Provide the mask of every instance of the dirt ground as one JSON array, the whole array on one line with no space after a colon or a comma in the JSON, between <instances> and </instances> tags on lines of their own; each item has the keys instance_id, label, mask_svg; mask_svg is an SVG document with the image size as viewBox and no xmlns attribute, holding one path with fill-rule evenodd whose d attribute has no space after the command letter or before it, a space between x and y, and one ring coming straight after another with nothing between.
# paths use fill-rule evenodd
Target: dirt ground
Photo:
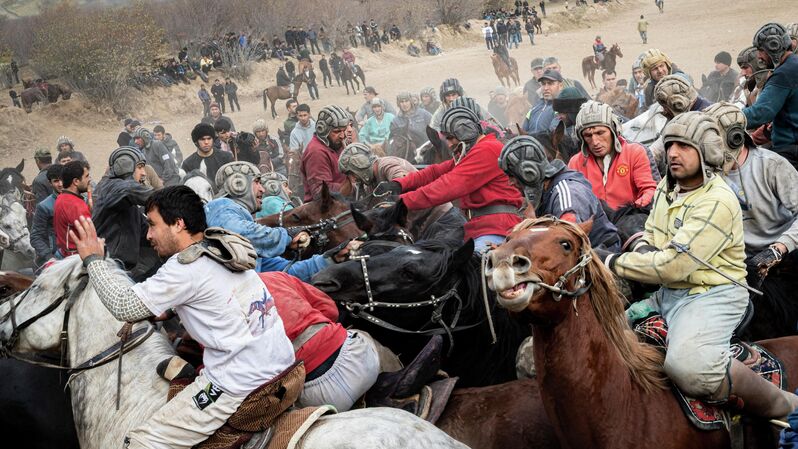
<instances>
[{"instance_id":1,"label":"dirt ground","mask_svg":"<svg viewBox=\"0 0 798 449\"><path fill-rule=\"evenodd\" d=\"M759 26L769 21L785 23L797 20L798 0L758 0L740 1L718 0L666 0L664 13L659 13L652 0L625 0L614 4L610 11L592 5L586 14L564 14L562 2L548 6L548 19L544 19L545 34L536 36L536 45L531 46L525 34L520 48L511 50L511 55L519 61L522 84L530 78L529 62L536 57L559 56L565 76L578 79L587 86L581 75L581 59L591 53L591 44L596 35L601 35L606 44L618 43L624 55L617 68L619 78L630 78L632 64L638 55L650 47L660 48L696 80L713 69L713 56L721 50L729 51L734 59L740 50L751 44L753 34ZM486 106L489 92L499 84L489 60L489 54L478 30L481 21L473 21L474 27L468 35L437 35L436 39L444 49L443 56L412 58L404 54L404 49L391 46L381 54L373 55L362 48L353 50L366 73L368 84L373 85L383 98L395 103L396 93L406 90L417 92L427 86L438 87L445 78L457 77L468 94ZM76 148L86 154L92 164L94 177L99 178L107 163L107 157L114 148L122 124L110 112L102 113L89 107L79 98L37 109L31 114L12 109L0 109L0 135L6 136L0 144L0 167L15 165L23 158L27 159L25 173L29 180L37 173L31 157L37 146L52 147L58 136L67 135L76 142ZM147 96L138 116L149 129L161 123L179 143L185 156L195 151L189 132L201 117L202 107L195 95L200 83L196 81L192 85L155 90ZM277 65L270 62L259 65L249 82L239 84L239 97L243 111L229 114L238 130L251 130L251 125L257 118L266 118L273 135L284 118L283 101L276 108L281 115L274 121L264 109L258 92L273 83ZM334 103L356 110L364 101L361 94L347 96L343 87L325 89L321 84L321 73L317 73L321 99L311 102L304 85L299 98L299 102L308 102L314 115L324 105ZM648 45L642 45L636 25L641 13L649 20Z\"/></svg>"}]
</instances>

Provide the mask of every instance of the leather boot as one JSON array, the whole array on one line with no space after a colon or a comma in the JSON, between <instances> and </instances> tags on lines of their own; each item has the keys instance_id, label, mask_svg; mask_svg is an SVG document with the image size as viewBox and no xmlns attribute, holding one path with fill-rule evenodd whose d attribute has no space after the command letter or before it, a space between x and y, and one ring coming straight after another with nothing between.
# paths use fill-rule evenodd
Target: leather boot
<instances>
[{"instance_id":1,"label":"leather boot","mask_svg":"<svg viewBox=\"0 0 798 449\"><path fill-rule=\"evenodd\" d=\"M731 395L737 396L742 399L744 411L757 416L770 419L777 419L785 417L798 407L798 396L790 392L782 390L775 385L760 377L740 361L733 359L729 371L731 383Z\"/></svg>"}]
</instances>

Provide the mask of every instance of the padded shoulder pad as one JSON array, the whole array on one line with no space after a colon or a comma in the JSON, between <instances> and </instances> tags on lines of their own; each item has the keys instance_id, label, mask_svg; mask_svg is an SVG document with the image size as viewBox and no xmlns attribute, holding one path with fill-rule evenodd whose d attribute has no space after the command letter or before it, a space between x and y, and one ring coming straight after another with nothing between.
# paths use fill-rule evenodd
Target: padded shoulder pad
<instances>
[{"instance_id":1,"label":"padded shoulder pad","mask_svg":"<svg viewBox=\"0 0 798 449\"><path fill-rule=\"evenodd\" d=\"M178 254L178 261L183 264L189 264L195 261L202 255L207 255L230 270L236 272L254 269L256 265L257 254L251 243L241 235L218 227L207 228L203 240L185 249Z\"/></svg>"}]
</instances>

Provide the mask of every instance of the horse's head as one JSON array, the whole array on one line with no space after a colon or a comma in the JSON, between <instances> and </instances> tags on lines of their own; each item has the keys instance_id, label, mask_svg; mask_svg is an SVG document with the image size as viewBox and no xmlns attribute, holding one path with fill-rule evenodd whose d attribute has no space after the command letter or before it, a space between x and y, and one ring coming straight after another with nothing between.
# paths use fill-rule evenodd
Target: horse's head
<instances>
[{"instance_id":1,"label":"horse's head","mask_svg":"<svg viewBox=\"0 0 798 449\"><path fill-rule=\"evenodd\" d=\"M19 352L43 352L52 350L58 347L60 342L59 338L64 318L66 298L65 294L78 288L79 278L83 271L80 257L74 256L58 262L46 269L26 291L8 299L0 305L0 342L7 346L15 328L25 326L18 330L18 340L14 349ZM56 305L48 313L48 309ZM31 319L30 324L24 324Z\"/></svg>"},{"instance_id":2,"label":"horse's head","mask_svg":"<svg viewBox=\"0 0 798 449\"><path fill-rule=\"evenodd\" d=\"M590 247L587 235L592 227L592 220L577 225L547 217L526 220L517 226L502 245L490 252L485 274L490 288L496 291L498 304L513 312L530 311L536 321L555 323L560 322L567 314L571 305L571 301L561 301L560 292L575 292L584 286L586 266L589 261Z\"/></svg>"},{"instance_id":3,"label":"horse's head","mask_svg":"<svg viewBox=\"0 0 798 449\"><path fill-rule=\"evenodd\" d=\"M22 159L20 163L15 167L7 167L0 170L0 196L12 191L16 191L19 200L21 200L23 192L28 189L24 176L22 173L24 169L24 159Z\"/></svg>"},{"instance_id":4,"label":"horse's head","mask_svg":"<svg viewBox=\"0 0 798 449\"><path fill-rule=\"evenodd\" d=\"M392 205L389 204L383 207L379 205L371 210L364 212L360 212L352 204L351 209L352 215L358 227L367 234L369 240L385 240L405 244L414 244L413 237L407 229L407 221L408 209L400 199L398 202Z\"/></svg>"},{"instance_id":5,"label":"horse's head","mask_svg":"<svg viewBox=\"0 0 798 449\"><path fill-rule=\"evenodd\" d=\"M361 303L368 303L367 285L364 281L364 273L368 274L368 289L373 297L386 302L408 302L421 299L428 299L430 294L440 294L450 289L454 282L461 277L459 272L471 259L473 252L473 242L469 241L461 246L456 245L451 242L424 241L416 244L398 247L389 252L366 259L364 268L361 260L351 260L328 267L314 276L313 284L336 300L348 300Z\"/></svg>"},{"instance_id":6,"label":"horse's head","mask_svg":"<svg viewBox=\"0 0 798 449\"><path fill-rule=\"evenodd\" d=\"M214 190L211 181L203 174L198 170L193 170L186 175L183 180L183 184L195 192L205 204L209 202L214 198Z\"/></svg>"},{"instance_id":7,"label":"horse's head","mask_svg":"<svg viewBox=\"0 0 798 449\"><path fill-rule=\"evenodd\" d=\"M358 237L362 234L351 217L350 204L339 194L330 192L325 182L322 187L321 191L313 200L282 214L282 226L286 227L309 226L314 226L320 229L308 229L312 233L317 232L320 236L324 235L329 241L323 248L329 249L345 241ZM269 223L274 221L274 215L260 220L261 223Z\"/></svg>"},{"instance_id":8,"label":"horse's head","mask_svg":"<svg viewBox=\"0 0 798 449\"><path fill-rule=\"evenodd\" d=\"M610 52L615 54L616 55L621 58L623 58L623 55L620 47L619 44L615 43L611 46Z\"/></svg>"},{"instance_id":9,"label":"horse's head","mask_svg":"<svg viewBox=\"0 0 798 449\"><path fill-rule=\"evenodd\" d=\"M27 212L17 197L16 191L11 191L0 197L0 228L8 237L8 250L21 254L29 258L35 257L35 252L30 243L30 237L27 220Z\"/></svg>"}]
</instances>

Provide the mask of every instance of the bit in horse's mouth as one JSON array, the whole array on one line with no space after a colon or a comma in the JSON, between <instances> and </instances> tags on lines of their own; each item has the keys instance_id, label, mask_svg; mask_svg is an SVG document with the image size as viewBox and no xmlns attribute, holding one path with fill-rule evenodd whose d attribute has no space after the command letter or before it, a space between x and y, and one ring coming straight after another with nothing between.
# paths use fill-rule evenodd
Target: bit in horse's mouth
<instances>
[{"instance_id":1,"label":"bit in horse's mouth","mask_svg":"<svg viewBox=\"0 0 798 449\"><path fill-rule=\"evenodd\" d=\"M501 306L513 312L519 312L525 309L536 291L536 284L528 282L522 282L515 285L511 288L500 291L497 296L497 300Z\"/></svg>"},{"instance_id":2,"label":"bit in horse's mouth","mask_svg":"<svg viewBox=\"0 0 798 449\"><path fill-rule=\"evenodd\" d=\"M527 282L522 282L509 289L505 290L499 293L503 298L512 300L516 298L523 293L527 286Z\"/></svg>"}]
</instances>

